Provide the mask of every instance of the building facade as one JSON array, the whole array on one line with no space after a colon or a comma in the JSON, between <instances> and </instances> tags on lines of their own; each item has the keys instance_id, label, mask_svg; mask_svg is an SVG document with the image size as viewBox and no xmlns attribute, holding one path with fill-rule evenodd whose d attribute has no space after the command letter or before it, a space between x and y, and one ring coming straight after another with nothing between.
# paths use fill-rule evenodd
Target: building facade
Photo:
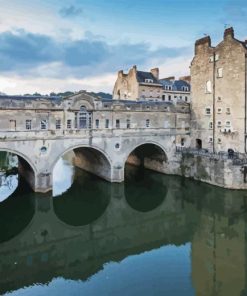
<instances>
[{"instance_id":1,"label":"building facade","mask_svg":"<svg viewBox=\"0 0 247 296\"><path fill-rule=\"evenodd\" d=\"M227 151L231 149L238 152L246 153L246 104L247 88L246 90L247 76L247 51L246 42L239 41L234 36L234 32L233 28L227 28L224 33L224 39L217 46L213 47L209 36L203 38L196 41L195 46L195 54L191 64L191 79L192 97L191 108L192 114L191 127L192 147L205 148L214 152Z\"/></svg>"},{"instance_id":2,"label":"building facade","mask_svg":"<svg viewBox=\"0 0 247 296\"><path fill-rule=\"evenodd\" d=\"M142 71L137 70L137 66L133 66L126 75L122 70L118 72L118 76L113 90L113 100L128 100L151 101L167 101L174 102L181 101L190 102L190 76L181 77L178 81L174 77L170 77L162 79L159 78L159 68L152 69L148 72Z\"/></svg>"}]
</instances>

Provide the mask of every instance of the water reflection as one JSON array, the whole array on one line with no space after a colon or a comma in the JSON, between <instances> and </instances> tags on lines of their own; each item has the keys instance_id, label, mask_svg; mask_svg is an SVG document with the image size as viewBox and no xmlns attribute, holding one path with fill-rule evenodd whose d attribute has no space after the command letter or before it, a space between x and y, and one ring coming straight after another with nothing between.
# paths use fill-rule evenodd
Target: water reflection
<instances>
[{"instance_id":1,"label":"water reflection","mask_svg":"<svg viewBox=\"0 0 247 296\"><path fill-rule=\"evenodd\" d=\"M60 195L65 192L70 188L73 183L74 180L75 170L74 166L72 164L71 159L64 157L65 158L60 158L54 168L53 173L53 196L57 196Z\"/></svg>"},{"instance_id":2,"label":"water reflection","mask_svg":"<svg viewBox=\"0 0 247 296\"><path fill-rule=\"evenodd\" d=\"M132 295L194 295L241 296L246 295L247 271L246 261L247 239L247 194L243 191L231 191L176 177L162 175L147 171L142 176L138 171L130 169L125 184L110 184L84 172L75 170L75 182L65 193L55 197L49 195L45 196L28 192L17 190L11 198L0 204L0 227L5 227L0 230L0 294L19 295Z\"/></svg>"},{"instance_id":3,"label":"water reflection","mask_svg":"<svg viewBox=\"0 0 247 296\"><path fill-rule=\"evenodd\" d=\"M166 185L162 184L161 180L158 174L152 174L150 175L149 171L145 170L141 168L132 166L128 166L126 170L125 191L127 203L134 209L141 212L146 212L154 209L160 205L164 200L167 193L167 189Z\"/></svg>"},{"instance_id":4,"label":"water reflection","mask_svg":"<svg viewBox=\"0 0 247 296\"><path fill-rule=\"evenodd\" d=\"M18 176L16 167L18 166L18 157L10 153L0 151L0 202L4 201L6 199L13 194L16 189L18 186Z\"/></svg>"},{"instance_id":5,"label":"water reflection","mask_svg":"<svg viewBox=\"0 0 247 296\"><path fill-rule=\"evenodd\" d=\"M87 173L81 170L76 170L74 178L74 182L73 186L68 189L64 194L60 196L55 198L53 203L54 207L54 211L58 218L65 223L69 225L78 226L82 226L91 223L101 216L104 212L110 200L110 187L108 183L100 179L93 175Z\"/></svg>"}]
</instances>

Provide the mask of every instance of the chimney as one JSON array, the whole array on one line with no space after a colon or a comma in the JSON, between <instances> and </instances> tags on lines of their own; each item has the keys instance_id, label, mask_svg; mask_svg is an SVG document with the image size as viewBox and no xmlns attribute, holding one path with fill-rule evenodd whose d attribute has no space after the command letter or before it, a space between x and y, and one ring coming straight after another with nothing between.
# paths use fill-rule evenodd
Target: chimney
<instances>
[{"instance_id":1,"label":"chimney","mask_svg":"<svg viewBox=\"0 0 247 296\"><path fill-rule=\"evenodd\" d=\"M178 79L180 80L185 81L190 84L191 82L191 76L183 76Z\"/></svg>"},{"instance_id":2,"label":"chimney","mask_svg":"<svg viewBox=\"0 0 247 296\"><path fill-rule=\"evenodd\" d=\"M123 70L119 70L121 71L118 71L118 77L121 78L123 77Z\"/></svg>"},{"instance_id":3,"label":"chimney","mask_svg":"<svg viewBox=\"0 0 247 296\"><path fill-rule=\"evenodd\" d=\"M174 76L170 76L170 77L163 78L162 80L168 80L174 82L175 81L175 77Z\"/></svg>"},{"instance_id":4,"label":"chimney","mask_svg":"<svg viewBox=\"0 0 247 296\"><path fill-rule=\"evenodd\" d=\"M199 53L202 50L206 48L212 47L211 46L211 40L210 36L206 36L206 37L199 39L195 42L195 55Z\"/></svg>"},{"instance_id":5,"label":"chimney","mask_svg":"<svg viewBox=\"0 0 247 296\"><path fill-rule=\"evenodd\" d=\"M226 29L225 28L224 35L224 39L231 38L231 39L234 38L234 31L233 27L231 27Z\"/></svg>"},{"instance_id":6,"label":"chimney","mask_svg":"<svg viewBox=\"0 0 247 296\"><path fill-rule=\"evenodd\" d=\"M150 71L154 77L158 80L159 80L159 68L154 68L150 70Z\"/></svg>"}]
</instances>

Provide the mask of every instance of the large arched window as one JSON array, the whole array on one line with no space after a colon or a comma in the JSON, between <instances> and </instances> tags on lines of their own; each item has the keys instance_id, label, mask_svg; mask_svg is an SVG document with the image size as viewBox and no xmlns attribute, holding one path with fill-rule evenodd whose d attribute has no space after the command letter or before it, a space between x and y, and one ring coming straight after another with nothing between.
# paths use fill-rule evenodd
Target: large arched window
<instances>
[{"instance_id":1,"label":"large arched window","mask_svg":"<svg viewBox=\"0 0 247 296\"><path fill-rule=\"evenodd\" d=\"M92 128L91 127L91 122L92 116L91 112L88 112L85 106L81 106L80 109L80 111L75 113L75 128L82 129Z\"/></svg>"}]
</instances>

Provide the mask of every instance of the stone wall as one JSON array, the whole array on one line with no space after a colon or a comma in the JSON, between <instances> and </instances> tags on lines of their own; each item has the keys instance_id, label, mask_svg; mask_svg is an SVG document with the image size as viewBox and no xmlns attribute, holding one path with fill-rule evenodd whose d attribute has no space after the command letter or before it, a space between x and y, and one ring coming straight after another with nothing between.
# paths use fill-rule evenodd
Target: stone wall
<instances>
[{"instance_id":1,"label":"stone wall","mask_svg":"<svg viewBox=\"0 0 247 296\"><path fill-rule=\"evenodd\" d=\"M221 187L232 189L247 189L247 183L244 179L244 172L245 170L244 166L234 165L233 164L231 159L227 160L218 160L211 158L203 156L186 153L178 156L178 161L179 165L176 174L186 177L190 178Z\"/></svg>"}]
</instances>

